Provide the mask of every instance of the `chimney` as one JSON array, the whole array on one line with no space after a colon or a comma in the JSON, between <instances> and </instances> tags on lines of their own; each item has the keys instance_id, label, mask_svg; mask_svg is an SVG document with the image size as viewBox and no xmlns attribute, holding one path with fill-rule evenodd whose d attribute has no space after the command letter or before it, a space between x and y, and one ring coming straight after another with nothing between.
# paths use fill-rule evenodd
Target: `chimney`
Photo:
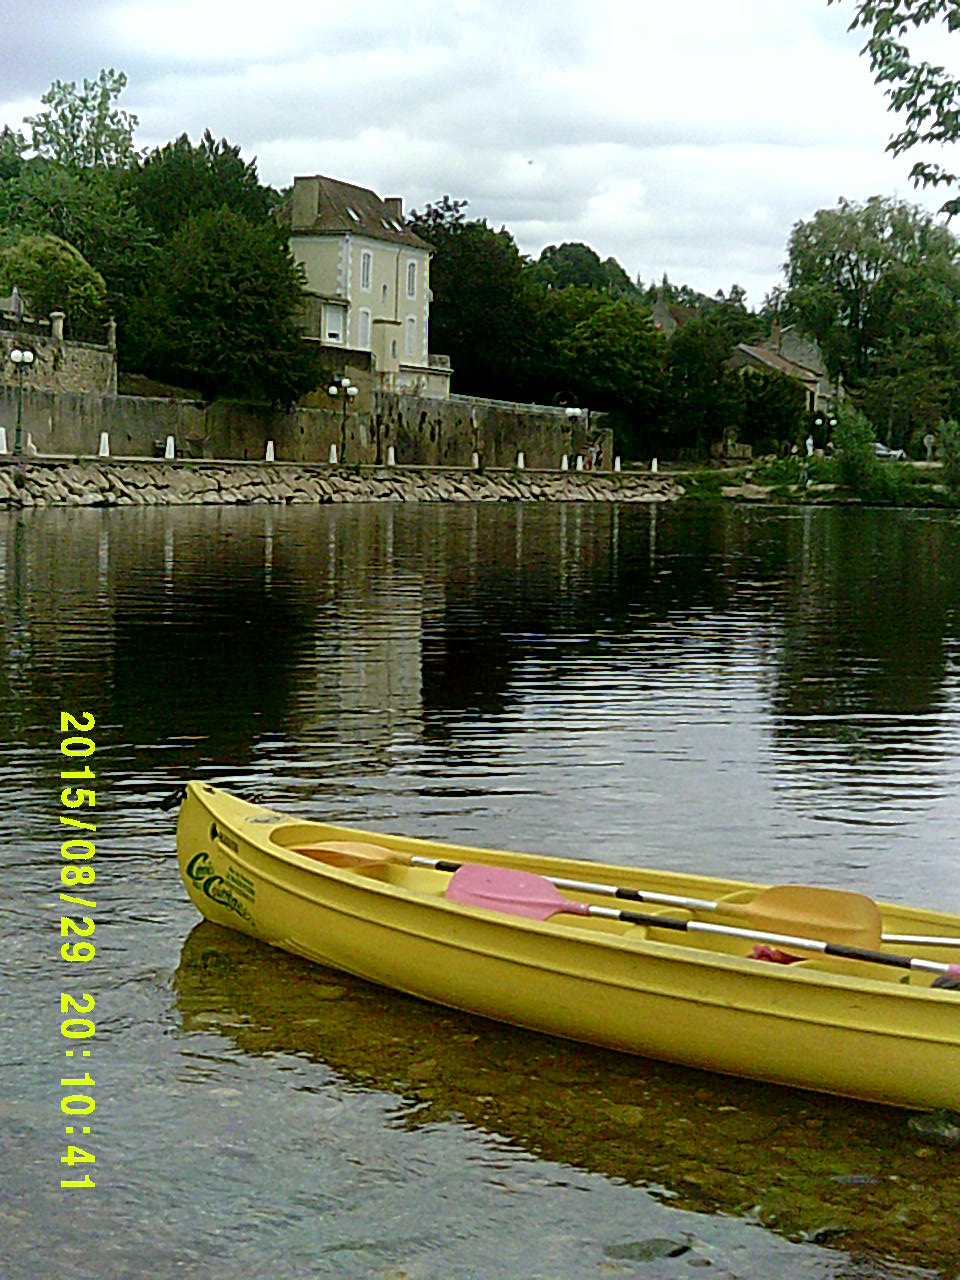
<instances>
[{"instance_id":1,"label":"chimney","mask_svg":"<svg viewBox=\"0 0 960 1280\"><path fill-rule=\"evenodd\" d=\"M319 212L320 182L319 175L311 177L295 177L291 209L291 230L312 229Z\"/></svg>"},{"instance_id":2,"label":"chimney","mask_svg":"<svg viewBox=\"0 0 960 1280\"><path fill-rule=\"evenodd\" d=\"M384 199L384 204L388 218L392 217L402 222L403 218L403 204L402 197L388 197Z\"/></svg>"}]
</instances>

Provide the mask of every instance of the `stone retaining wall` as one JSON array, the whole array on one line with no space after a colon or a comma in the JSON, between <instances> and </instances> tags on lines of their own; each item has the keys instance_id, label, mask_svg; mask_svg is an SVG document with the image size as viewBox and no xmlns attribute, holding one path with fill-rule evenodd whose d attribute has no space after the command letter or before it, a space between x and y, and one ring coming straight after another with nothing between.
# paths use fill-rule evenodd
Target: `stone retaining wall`
<instances>
[{"instance_id":1,"label":"stone retaining wall","mask_svg":"<svg viewBox=\"0 0 960 1280\"><path fill-rule=\"evenodd\" d=\"M70 392L80 394L117 395L117 370L116 351L106 346L70 341L23 332L0 330L0 383L5 384L11 392L18 386L18 375L8 355L15 345L28 348L34 353L35 360L24 377L24 391L28 395L40 388L53 393Z\"/></svg>"},{"instance_id":2,"label":"stone retaining wall","mask_svg":"<svg viewBox=\"0 0 960 1280\"><path fill-rule=\"evenodd\" d=\"M95 460L77 461L32 458L0 462L0 507L174 505L277 503L294 504L383 501L430 502L520 501L661 502L681 497L683 490L676 482L663 474L508 471L474 471L449 468L364 468L356 470L294 464Z\"/></svg>"},{"instance_id":3,"label":"stone retaining wall","mask_svg":"<svg viewBox=\"0 0 960 1280\"><path fill-rule=\"evenodd\" d=\"M16 418L20 411L25 451L35 450L41 455L97 456L105 433L111 456L150 459L163 452L166 439L172 436L176 458L257 462L265 457L267 440L273 442L275 458L286 463L327 463L333 445L341 462L373 466L387 463L392 447L396 464L415 467L438 466L469 468L475 451L485 467L512 468L522 451L528 468L558 468L565 454L571 463L592 444L600 443L604 466L612 464L613 437L600 414L571 423L561 409L458 398L447 401L386 393L366 396L373 406L335 404L323 390L311 396L311 402L284 413L261 404L222 400L208 404L186 400L55 391L24 385L21 401L17 385L0 385L0 425L6 428L7 447L12 448Z\"/></svg>"}]
</instances>

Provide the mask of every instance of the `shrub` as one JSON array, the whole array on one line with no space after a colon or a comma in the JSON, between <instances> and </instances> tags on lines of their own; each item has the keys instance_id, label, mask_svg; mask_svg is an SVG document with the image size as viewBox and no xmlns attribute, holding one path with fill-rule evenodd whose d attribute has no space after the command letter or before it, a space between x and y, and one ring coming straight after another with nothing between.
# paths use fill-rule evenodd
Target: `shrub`
<instances>
[{"instance_id":1,"label":"shrub","mask_svg":"<svg viewBox=\"0 0 960 1280\"><path fill-rule=\"evenodd\" d=\"M846 402L838 411L833 437L836 452L840 483L853 494L868 502L891 503L897 500L899 485L899 473L895 466L877 458L874 447L876 436L869 418Z\"/></svg>"},{"instance_id":2,"label":"shrub","mask_svg":"<svg viewBox=\"0 0 960 1280\"><path fill-rule=\"evenodd\" d=\"M960 492L960 426L953 420L941 422L938 431L940 443L940 451L943 464L943 479L949 489L955 493Z\"/></svg>"},{"instance_id":3,"label":"shrub","mask_svg":"<svg viewBox=\"0 0 960 1280\"><path fill-rule=\"evenodd\" d=\"M61 310L67 314L68 324L90 325L105 319L106 286L103 278L72 245L53 235L25 235L8 247L0 249L0 292L9 293L16 284L35 318L46 316L52 311Z\"/></svg>"}]
</instances>

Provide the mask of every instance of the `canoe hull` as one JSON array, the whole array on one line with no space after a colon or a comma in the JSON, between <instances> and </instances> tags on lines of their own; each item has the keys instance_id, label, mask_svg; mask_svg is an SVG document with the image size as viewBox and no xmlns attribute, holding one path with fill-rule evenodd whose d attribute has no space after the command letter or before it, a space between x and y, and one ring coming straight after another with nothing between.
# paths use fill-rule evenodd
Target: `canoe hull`
<instances>
[{"instance_id":1,"label":"canoe hull","mask_svg":"<svg viewBox=\"0 0 960 1280\"><path fill-rule=\"evenodd\" d=\"M665 931L563 916L544 922L447 903L438 887L441 872L414 869L378 876L320 864L294 849L321 840L374 840L398 853L487 862L550 874L653 888L655 873L421 842L288 819L193 782L180 812L177 852L187 892L204 917L309 959L424 999L537 1031L704 1069L907 1107L960 1107L960 994L898 983L899 970L819 959L787 967L747 959L751 944L735 938L709 947L680 944ZM711 898L760 888L738 882L656 873L660 891ZM958 919L905 907L896 914L897 926L915 932L958 933Z\"/></svg>"}]
</instances>

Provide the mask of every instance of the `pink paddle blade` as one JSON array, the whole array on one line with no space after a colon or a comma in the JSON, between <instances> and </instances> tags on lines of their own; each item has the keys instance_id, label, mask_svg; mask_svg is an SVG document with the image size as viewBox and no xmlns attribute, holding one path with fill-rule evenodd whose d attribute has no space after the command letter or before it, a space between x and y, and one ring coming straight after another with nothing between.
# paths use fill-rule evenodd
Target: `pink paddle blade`
<instances>
[{"instance_id":1,"label":"pink paddle blade","mask_svg":"<svg viewBox=\"0 0 960 1280\"><path fill-rule=\"evenodd\" d=\"M490 909L543 921L560 912L588 915L589 908L564 897L548 880L536 875L511 869L472 864L466 864L458 869L452 876L445 893L446 899L460 904Z\"/></svg>"}]
</instances>

